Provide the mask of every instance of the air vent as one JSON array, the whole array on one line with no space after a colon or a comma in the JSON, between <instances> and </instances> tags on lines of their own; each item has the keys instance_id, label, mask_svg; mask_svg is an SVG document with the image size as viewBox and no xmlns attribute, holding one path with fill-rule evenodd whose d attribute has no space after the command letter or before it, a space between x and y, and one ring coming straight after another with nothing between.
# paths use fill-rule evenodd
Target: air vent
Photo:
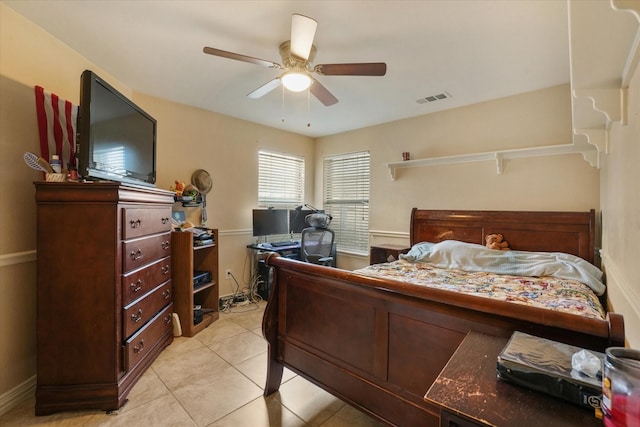
<instances>
[{"instance_id":1,"label":"air vent","mask_svg":"<svg viewBox=\"0 0 640 427\"><path fill-rule=\"evenodd\" d=\"M422 104L430 103L442 100L449 98L452 98L450 94L446 92L443 92L438 94L432 95L416 100L417 103Z\"/></svg>"}]
</instances>

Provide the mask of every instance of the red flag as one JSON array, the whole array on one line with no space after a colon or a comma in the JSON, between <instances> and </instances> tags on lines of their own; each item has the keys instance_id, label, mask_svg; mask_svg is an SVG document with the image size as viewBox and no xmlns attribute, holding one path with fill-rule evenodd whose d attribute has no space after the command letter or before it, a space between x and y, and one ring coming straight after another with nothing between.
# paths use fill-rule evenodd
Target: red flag
<instances>
[{"instance_id":1,"label":"red flag","mask_svg":"<svg viewBox=\"0 0 640 427\"><path fill-rule=\"evenodd\" d=\"M47 92L41 86L35 86L36 111L37 115L41 151L40 155L45 159L49 160L51 155L58 154L60 157L63 169L66 169L69 162L75 164L75 142L78 108L70 102L59 98L57 95Z\"/></svg>"}]
</instances>

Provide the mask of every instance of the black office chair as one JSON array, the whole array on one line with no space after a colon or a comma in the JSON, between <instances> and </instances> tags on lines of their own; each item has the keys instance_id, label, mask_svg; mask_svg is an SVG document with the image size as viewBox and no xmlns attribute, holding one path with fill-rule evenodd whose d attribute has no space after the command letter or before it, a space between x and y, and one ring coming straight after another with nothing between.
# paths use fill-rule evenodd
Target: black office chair
<instances>
[{"instance_id":1,"label":"black office chair","mask_svg":"<svg viewBox=\"0 0 640 427\"><path fill-rule=\"evenodd\" d=\"M301 259L306 262L322 265L329 266L333 263L332 250L335 237L334 231L328 228L331 219L330 215L315 213L306 216L306 221L309 226L301 231Z\"/></svg>"}]
</instances>

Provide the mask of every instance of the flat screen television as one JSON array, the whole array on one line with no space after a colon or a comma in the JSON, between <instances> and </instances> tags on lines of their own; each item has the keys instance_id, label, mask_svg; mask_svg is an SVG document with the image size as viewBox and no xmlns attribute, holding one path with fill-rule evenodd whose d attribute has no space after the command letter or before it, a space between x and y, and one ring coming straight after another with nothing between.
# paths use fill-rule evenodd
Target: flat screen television
<instances>
[{"instance_id":1,"label":"flat screen television","mask_svg":"<svg viewBox=\"0 0 640 427\"><path fill-rule=\"evenodd\" d=\"M313 213L315 213L318 211L310 210L298 210L294 209L289 211L289 233L301 233L303 229L310 226L306 223L306 216Z\"/></svg>"},{"instance_id":2,"label":"flat screen television","mask_svg":"<svg viewBox=\"0 0 640 427\"><path fill-rule=\"evenodd\" d=\"M280 209L253 209L253 236L257 236L280 235L289 233L288 216L288 210Z\"/></svg>"},{"instance_id":3,"label":"flat screen television","mask_svg":"<svg viewBox=\"0 0 640 427\"><path fill-rule=\"evenodd\" d=\"M82 73L81 80L80 102L78 114L76 155L79 176L86 179L111 180L155 187L156 177L156 138L157 124L156 120L89 69Z\"/></svg>"}]
</instances>

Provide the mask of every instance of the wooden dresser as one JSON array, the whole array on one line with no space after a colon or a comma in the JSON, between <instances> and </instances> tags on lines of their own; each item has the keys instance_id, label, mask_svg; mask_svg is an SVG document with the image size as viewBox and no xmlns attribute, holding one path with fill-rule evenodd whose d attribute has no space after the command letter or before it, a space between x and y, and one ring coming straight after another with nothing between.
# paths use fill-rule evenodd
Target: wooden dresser
<instances>
[{"instance_id":1,"label":"wooden dresser","mask_svg":"<svg viewBox=\"0 0 640 427\"><path fill-rule=\"evenodd\" d=\"M161 351L173 341L172 326L171 241L170 229L173 192L110 182L78 183L37 182L36 187L37 217L37 364L36 415L79 409L117 410L124 404L132 387Z\"/></svg>"}]
</instances>

